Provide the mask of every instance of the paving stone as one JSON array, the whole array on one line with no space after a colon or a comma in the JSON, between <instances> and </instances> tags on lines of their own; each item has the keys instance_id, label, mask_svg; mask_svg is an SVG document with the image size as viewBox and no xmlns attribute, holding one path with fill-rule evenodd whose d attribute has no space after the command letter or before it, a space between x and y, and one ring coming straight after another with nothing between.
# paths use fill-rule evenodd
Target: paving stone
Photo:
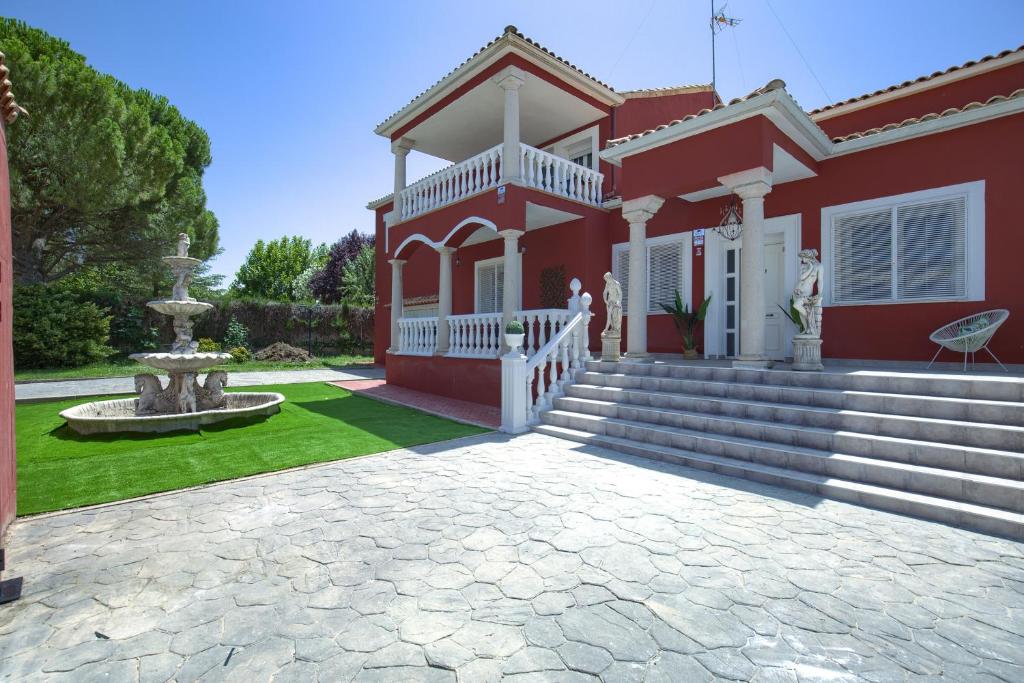
<instances>
[{"instance_id":1,"label":"paving stone","mask_svg":"<svg viewBox=\"0 0 1024 683\"><path fill-rule=\"evenodd\" d=\"M607 650L580 642L567 642L558 648L558 652L567 667L572 670L589 674L599 674L612 664L613 660L612 656Z\"/></svg>"}]
</instances>

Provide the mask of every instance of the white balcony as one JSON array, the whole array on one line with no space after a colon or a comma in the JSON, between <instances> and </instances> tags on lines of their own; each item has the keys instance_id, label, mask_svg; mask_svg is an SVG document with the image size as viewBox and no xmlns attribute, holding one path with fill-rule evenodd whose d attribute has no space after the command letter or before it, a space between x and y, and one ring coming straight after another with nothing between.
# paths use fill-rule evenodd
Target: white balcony
<instances>
[{"instance_id":1,"label":"white balcony","mask_svg":"<svg viewBox=\"0 0 1024 683\"><path fill-rule=\"evenodd\" d=\"M400 220L407 220L465 199L496 187L500 182L503 157L503 145L498 145L464 161L436 172L407 187L398 194ZM603 174L523 143L519 143L520 177L513 182L560 197L599 208L602 203L601 189Z\"/></svg>"}]
</instances>

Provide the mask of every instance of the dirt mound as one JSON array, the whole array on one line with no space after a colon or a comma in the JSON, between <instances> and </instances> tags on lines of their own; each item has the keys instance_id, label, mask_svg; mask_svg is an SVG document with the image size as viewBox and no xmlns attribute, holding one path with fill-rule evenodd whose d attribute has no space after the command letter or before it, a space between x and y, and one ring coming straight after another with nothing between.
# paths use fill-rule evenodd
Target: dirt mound
<instances>
[{"instance_id":1,"label":"dirt mound","mask_svg":"<svg viewBox=\"0 0 1024 683\"><path fill-rule=\"evenodd\" d=\"M265 361L302 362L308 362L314 359L306 350L292 346L283 342L277 342L256 352L253 356L255 360Z\"/></svg>"}]
</instances>

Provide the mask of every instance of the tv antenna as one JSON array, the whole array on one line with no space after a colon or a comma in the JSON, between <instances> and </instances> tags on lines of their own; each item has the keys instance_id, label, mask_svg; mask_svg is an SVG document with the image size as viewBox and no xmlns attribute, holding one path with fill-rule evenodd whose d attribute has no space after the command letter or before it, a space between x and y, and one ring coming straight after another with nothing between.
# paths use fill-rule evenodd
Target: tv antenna
<instances>
[{"instance_id":1,"label":"tv antenna","mask_svg":"<svg viewBox=\"0 0 1024 683\"><path fill-rule=\"evenodd\" d=\"M711 0L711 15L710 22L712 49L712 90L716 92L716 66L715 43L715 36L719 33L730 27L736 27L741 21L741 19L727 16L724 11L727 9L727 4L723 5L720 9L715 10L714 5L715 0Z\"/></svg>"}]
</instances>

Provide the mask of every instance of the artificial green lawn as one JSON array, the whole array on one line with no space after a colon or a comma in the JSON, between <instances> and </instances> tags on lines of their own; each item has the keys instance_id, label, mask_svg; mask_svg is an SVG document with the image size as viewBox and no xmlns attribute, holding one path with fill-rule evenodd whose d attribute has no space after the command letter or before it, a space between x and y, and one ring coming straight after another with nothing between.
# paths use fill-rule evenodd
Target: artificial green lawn
<instances>
[{"instance_id":1,"label":"artificial green lawn","mask_svg":"<svg viewBox=\"0 0 1024 683\"><path fill-rule=\"evenodd\" d=\"M140 365L130 358L118 356L113 358L79 367L71 368L51 368L15 369L15 380L19 382L26 381L132 376L140 372ZM332 356L315 357L312 361L305 363L274 361L249 361L242 363L229 363L213 368L231 371L253 371L334 368L342 368L354 365L373 365L373 356L357 355L338 355Z\"/></svg>"},{"instance_id":2,"label":"artificial green lawn","mask_svg":"<svg viewBox=\"0 0 1024 683\"><path fill-rule=\"evenodd\" d=\"M18 515L24 515L113 501L307 464L347 458L481 433L488 431L410 409L381 403L323 383L306 383L248 388L282 393L287 398L280 413L265 419L235 420L209 426L200 431L157 435L134 434L79 436L69 430L57 413L66 408L81 403L82 399L20 404L16 407Z\"/></svg>"}]
</instances>

